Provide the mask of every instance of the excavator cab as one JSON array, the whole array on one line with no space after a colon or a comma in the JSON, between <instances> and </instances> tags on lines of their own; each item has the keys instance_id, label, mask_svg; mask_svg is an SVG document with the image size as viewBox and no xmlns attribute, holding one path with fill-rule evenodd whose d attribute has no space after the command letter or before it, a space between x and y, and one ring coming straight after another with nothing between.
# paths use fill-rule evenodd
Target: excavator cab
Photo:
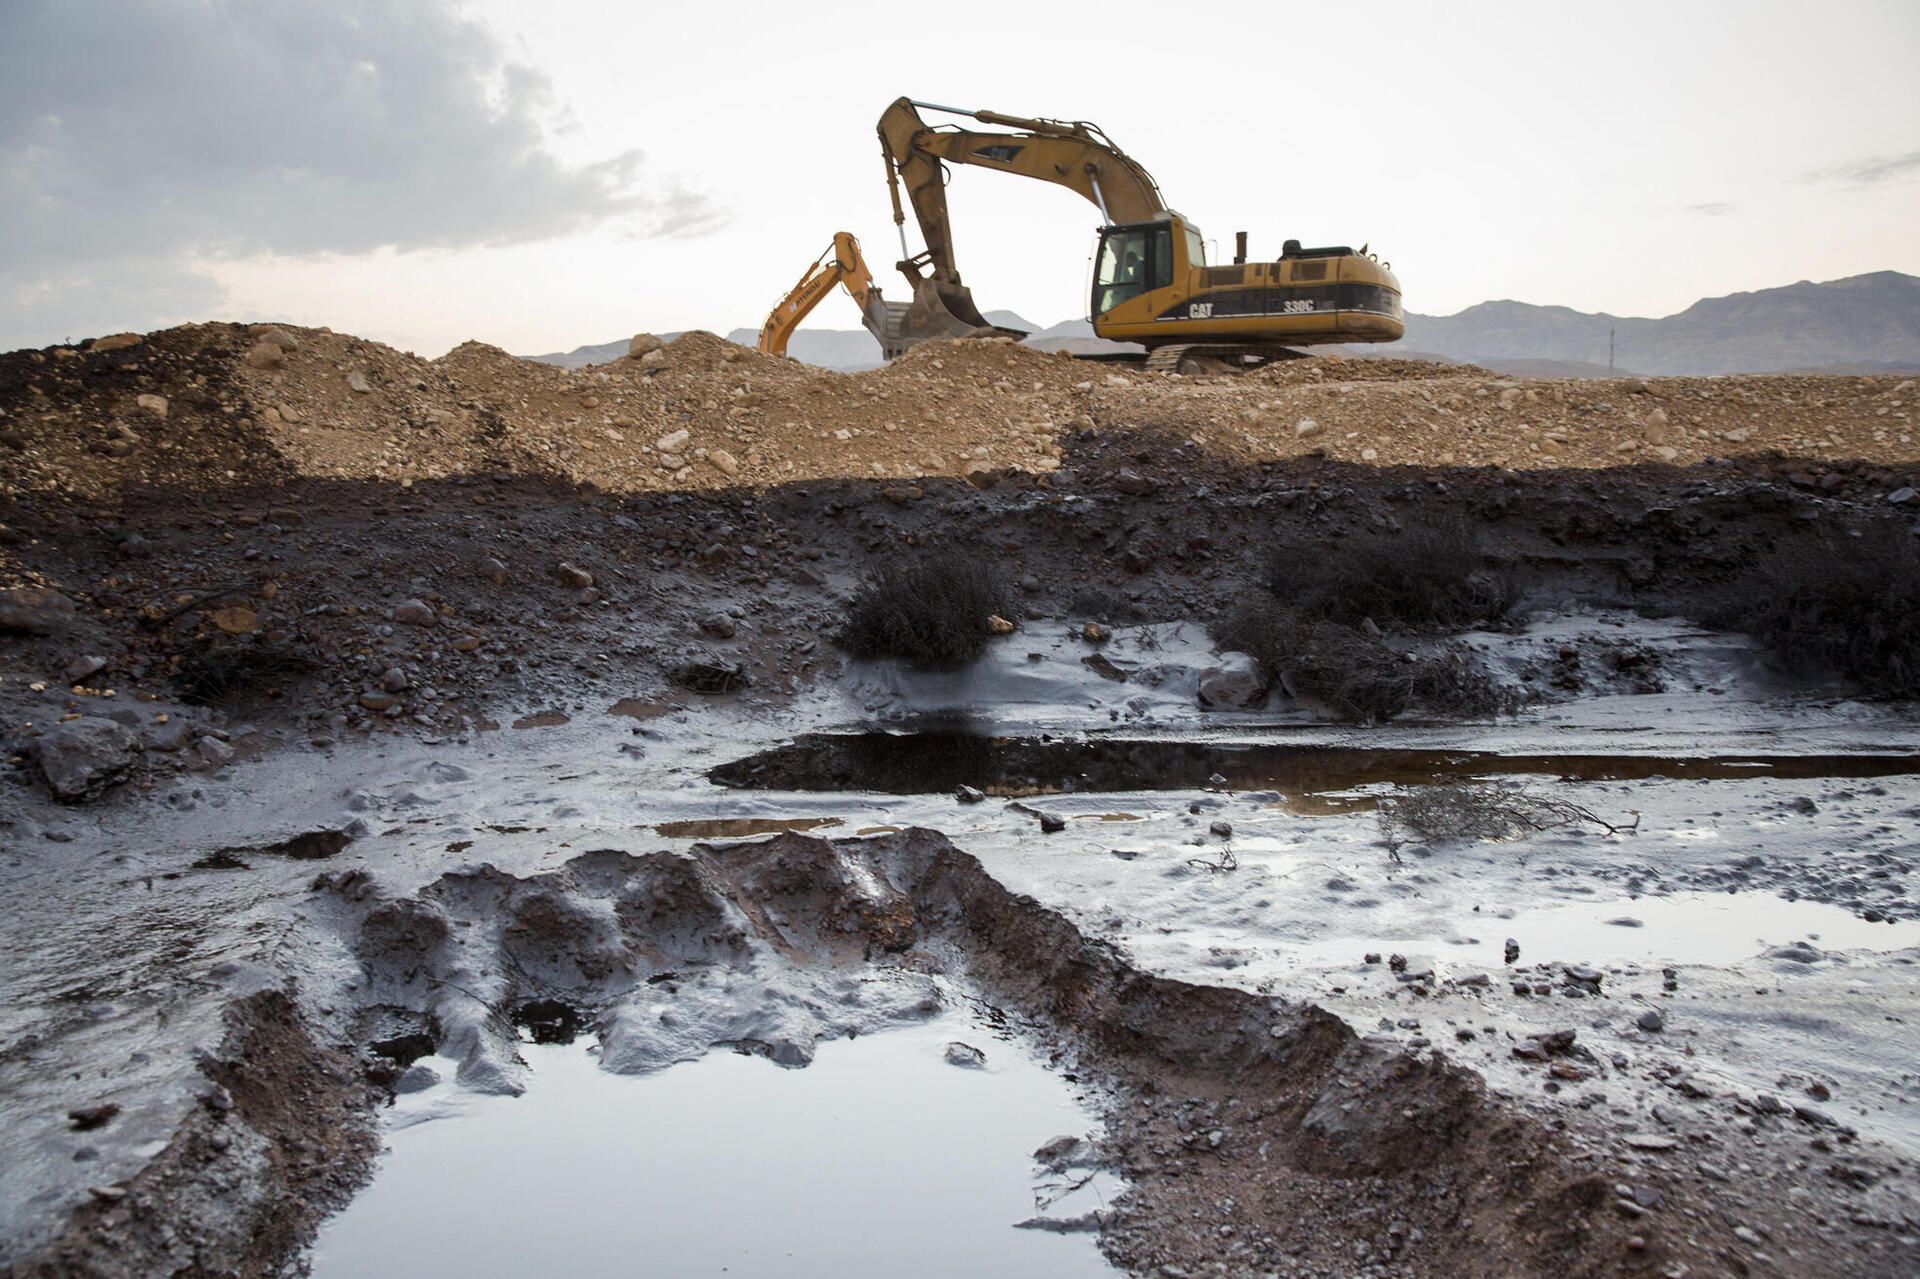
<instances>
[{"instance_id":1,"label":"excavator cab","mask_svg":"<svg viewBox=\"0 0 1920 1279\"><path fill-rule=\"evenodd\" d=\"M1099 316L1148 291L1169 286L1177 278L1183 278L1190 265L1200 265L1204 259L1199 235L1177 218L1170 217L1152 222L1102 228L1097 258L1090 315Z\"/></svg>"}]
</instances>

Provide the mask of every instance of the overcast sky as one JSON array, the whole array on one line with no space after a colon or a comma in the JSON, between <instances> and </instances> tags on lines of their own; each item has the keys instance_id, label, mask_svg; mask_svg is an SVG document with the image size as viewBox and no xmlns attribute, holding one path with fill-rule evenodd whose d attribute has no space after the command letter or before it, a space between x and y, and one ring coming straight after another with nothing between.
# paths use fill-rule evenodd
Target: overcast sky
<instances>
[{"instance_id":1,"label":"overcast sky","mask_svg":"<svg viewBox=\"0 0 1920 1279\"><path fill-rule=\"evenodd\" d=\"M372 336L430 356L472 337L527 354L610 340L641 330L753 327L838 229L859 235L888 294L905 297L874 123L893 96L1100 123L1228 257L1234 230L1249 230L1255 257L1276 255L1282 239L1371 245L1400 275L1409 310L1444 315L1495 297L1636 315L1669 315L1701 297L1888 269L1920 274L1920 11L1914 0L1567 5L1468 3L934 6L740 1L724 5L538 0L0 0L0 350L201 319L279 318ZM950 184L957 260L982 309L1010 308L1043 325L1083 314L1096 210L1065 190L961 167ZM816 327L857 327L857 310L842 296L815 312Z\"/></svg>"}]
</instances>

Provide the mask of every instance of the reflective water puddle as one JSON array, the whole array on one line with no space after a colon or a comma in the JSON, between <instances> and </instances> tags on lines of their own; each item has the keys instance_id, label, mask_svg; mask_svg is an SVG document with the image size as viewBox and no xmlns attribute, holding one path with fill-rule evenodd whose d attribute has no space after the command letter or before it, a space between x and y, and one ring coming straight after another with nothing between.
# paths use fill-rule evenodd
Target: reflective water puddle
<instances>
[{"instance_id":1,"label":"reflective water puddle","mask_svg":"<svg viewBox=\"0 0 1920 1279\"><path fill-rule=\"evenodd\" d=\"M1867 778L1920 773L1920 755L1901 753L1822 755L1732 755L1701 757L1595 754L1504 754L1492 752L1377 749L1262 743L1243 744L1100 738L999 738L961 732L810 734L772 750L722 765L707 775L721 785L754 789L814 791L868 790L896 794L940 793L966 784L999 796L1076 792L1200 789L1217 777L1234 790L1278 789L1291 795L1342 791L1369 784L1419 785L1439 781L1529 774L1580 780Z\"/></svg>"},{"instance_id":2,"label":"reflective water puddle","mask_svg":"<svg viewBox=\"0 0 1920 1279\"><path fill-rule=\"evenodd\" d=\"M645 1077L612 1076L583 1045L522 1045L535 1077L521 1098L472 1096L444 1083L397 1100L376 1181L322 1231L312 1259L316 1279L404 1273L414 1279L603 1274L847 1279L854 1275L1111 1277L1091 1234L1014 1228L1037 1215L1073 1219L1102 1206L1119 1188L1107 1175L1039 1170L1031 1154L1055 1136L1091 1134L1097 1122L1063 1079L965 1016L947 1015L909 1028L820 1045L813 1065L796 1071L725 1051ZM957 1040L985 1051L983 1066L950 1065L947 1046ZM451 1062L423 1059L449 1077Z\"/></svg>"}]
</instances>

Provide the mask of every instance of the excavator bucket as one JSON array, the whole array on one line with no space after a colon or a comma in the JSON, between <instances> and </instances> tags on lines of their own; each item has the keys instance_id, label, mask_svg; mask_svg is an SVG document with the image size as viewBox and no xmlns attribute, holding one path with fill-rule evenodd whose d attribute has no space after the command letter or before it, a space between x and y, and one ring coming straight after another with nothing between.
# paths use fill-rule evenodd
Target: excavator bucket
<instances>
[{"instance_id":1,"label":"excavator bucket","mask_svg":"<svg viewBox=\"0 0 1920 1279\"><path fill-rule=\"evenodd\" d=\"M1017 339L1027 336L1025 331L991 324L979 313L968 288L957 284L946 284L929 277L914 280L914 298L900 321L899 341L903 350L924 341L957 338L1006 336Z\"/></svg>"}]
</instances>

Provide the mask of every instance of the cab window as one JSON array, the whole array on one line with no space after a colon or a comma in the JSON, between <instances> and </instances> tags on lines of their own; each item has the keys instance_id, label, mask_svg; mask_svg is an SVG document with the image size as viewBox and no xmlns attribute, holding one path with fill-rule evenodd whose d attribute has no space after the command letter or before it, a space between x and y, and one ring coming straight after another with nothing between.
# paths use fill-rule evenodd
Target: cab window
<instances>
[{"instance_id":1,"label":"cab window","mask_svg":"<svg viewBox=\"0 0 1920 1279\"><path fill-rule=\"evenodd\" d=\"M1093 307L1093 314L1102 314L1145 291L1148 286L1148 231L1113 232L1103 239L1096 267Z\"/></svg>"},{"instance_id":2,"label":"cab window","mask_svg":"<svg viewBox=\"0 0 1920 1279\"><path fill-rule=\"evenodd\" d=\"M1173 267L1172 239L1170 229L1163 227L1154 232L1152 238L1151 269L1150 280L1153 288L1166 287L1172 283Z\"/></svg>"}]
</instances>

